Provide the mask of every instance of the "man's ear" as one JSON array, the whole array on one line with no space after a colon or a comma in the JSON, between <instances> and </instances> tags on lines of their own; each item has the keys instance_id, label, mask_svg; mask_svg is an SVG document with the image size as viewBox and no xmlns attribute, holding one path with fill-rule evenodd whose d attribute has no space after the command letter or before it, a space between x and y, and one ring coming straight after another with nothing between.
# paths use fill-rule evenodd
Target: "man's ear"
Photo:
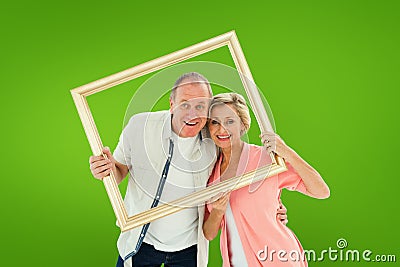
<instances>
[{"instance_id":1,"label":"man's ear","mask_svg":"<svg viewBox=\"0 0 400 267\"><path fill-rule=\"evenodd\" d=\"M173 114L174 103L172 99L170 97L169 101L170 105L170 113Z\"/></svg>"}]
</instances>

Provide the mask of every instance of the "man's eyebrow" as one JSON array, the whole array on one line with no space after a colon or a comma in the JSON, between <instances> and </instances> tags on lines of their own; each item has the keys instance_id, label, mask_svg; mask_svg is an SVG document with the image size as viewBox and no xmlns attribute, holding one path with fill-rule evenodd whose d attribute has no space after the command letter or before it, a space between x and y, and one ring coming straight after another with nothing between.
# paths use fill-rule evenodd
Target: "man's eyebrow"
<instances>
[{"instance_id":1,"label":"man's eyebrow","mask_svg":"<svg viewBox=\"0 0 400 267\"><path fill-rule=\"evenodd\" d=\"M184 102L188 102L192 100L196 100L197 99L192 99L186 100L188 99L183 99L182 98L181 103ZM203 100L196 103L201 104L205 104L209 102L207 101L205 101Z\"/></svg>"}]
</instances>

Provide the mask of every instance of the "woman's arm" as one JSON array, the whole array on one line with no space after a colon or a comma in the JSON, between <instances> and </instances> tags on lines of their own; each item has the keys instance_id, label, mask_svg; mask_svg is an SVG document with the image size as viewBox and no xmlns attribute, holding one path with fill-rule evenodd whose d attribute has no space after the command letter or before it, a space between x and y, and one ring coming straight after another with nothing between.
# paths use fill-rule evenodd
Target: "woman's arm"
<instances>
[{"instance_id":1,"label":"woman's arm","mask_svg":"<svg viewBox=\"0 0 400 267\"><path fill-rule=\"evenodd\" d=\"M292 165L295 170L299 175L303 181L306 188L309 196L321 199L327 198L330 196L330 192L329 188L320 175L317 171L298 155L295 151L285 144L283 140L279 136L274 133L266 133L261 136L263 144L264 144L269 152L273 151L283 158Z\"/></svg>"},{"instance_id":2,"label":"woman's arm","mask_svg":"<svg viewBox=\"0 0 400 267\"><path fill-rule=\"evenodd\" d=\"M218 233L222 219L225 213L227 205L229 201L230 193L223 196L211 204L212 205L212 209L210 213L205 216L205 219L203 225L203 232L206 239L211 241L215 238ZM208 213L207 206L206 208L206 213Z\"/></svg>"}]
</instances>

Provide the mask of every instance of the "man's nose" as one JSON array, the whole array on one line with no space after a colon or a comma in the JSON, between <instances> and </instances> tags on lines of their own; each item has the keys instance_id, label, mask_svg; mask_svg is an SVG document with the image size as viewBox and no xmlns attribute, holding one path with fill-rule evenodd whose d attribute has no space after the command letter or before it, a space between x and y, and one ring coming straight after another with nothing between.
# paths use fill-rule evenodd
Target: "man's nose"
<instances>
[{"instance_id":1,"label":"man's nose","mask_svg":"<svg viewBox=\"0 0 400 267\"><path fill-rule=\"evenodd\" d=\"M188 116L191 118L199 117L198 116L198 111L193 107L191 107L188 112Z\"/></svg>"}]
</instances>

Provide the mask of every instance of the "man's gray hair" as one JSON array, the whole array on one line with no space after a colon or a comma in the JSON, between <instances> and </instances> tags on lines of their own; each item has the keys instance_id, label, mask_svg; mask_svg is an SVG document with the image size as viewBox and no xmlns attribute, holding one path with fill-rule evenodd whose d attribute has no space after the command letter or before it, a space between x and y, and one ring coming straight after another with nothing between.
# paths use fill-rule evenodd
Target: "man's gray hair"
<instances>
[{"instance_id":1,"label":"man's gray hair","mask_svg":"<svg viewBox=\"0 0 400 267\"><path fill-rule=\"evenodd\" d=\"M173 100L175 98L176 90L178 87L185 84L200 83L206 84L207 87L209 91L211 98L213 95L212 90L209 82L204 76L199 73L195 72L190 72L182 75L176 80L173 87L171 91L170 98L171 99Z\"/></svg>"}]
</instances>

